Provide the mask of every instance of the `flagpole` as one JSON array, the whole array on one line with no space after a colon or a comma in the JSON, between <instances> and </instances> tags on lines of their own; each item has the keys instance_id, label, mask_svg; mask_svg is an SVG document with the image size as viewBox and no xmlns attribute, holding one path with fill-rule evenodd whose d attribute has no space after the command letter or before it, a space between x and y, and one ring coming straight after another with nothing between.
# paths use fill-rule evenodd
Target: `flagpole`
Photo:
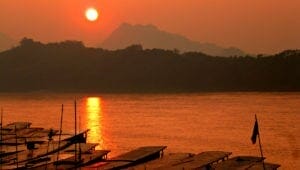
<instances>
[{"instance_id":1,"label":"flagpole","mask_svg":"<svg viewBox=\"0 0 300 170\"><path fill-rule=\"evenodd\" d=\"M74 119L75 123L75 137L77 134L77 104L76 99L75 97L74 104L74 109L75 117L74 115L75 119L75 121ZM75 156L75 165L76 163L75 167L77 164L77 142L75 142L75 154L74 152Z\"/></svg>"},{"instance_id":2,"label":"flagpole","mask_svg":"<svg viewBox=\"0 0 300 170\"><path fill-rule=\"evenodd\" d=\"M265 170L264 158L262 148L260 136L259 129L259 125L258 128L258 132L257 136L258 134L259 144L260 150L262 161L263 166L263 170ZM255 121L258 122L257 119L256 113L255 115Z\"/></svg>"}]
</instances>

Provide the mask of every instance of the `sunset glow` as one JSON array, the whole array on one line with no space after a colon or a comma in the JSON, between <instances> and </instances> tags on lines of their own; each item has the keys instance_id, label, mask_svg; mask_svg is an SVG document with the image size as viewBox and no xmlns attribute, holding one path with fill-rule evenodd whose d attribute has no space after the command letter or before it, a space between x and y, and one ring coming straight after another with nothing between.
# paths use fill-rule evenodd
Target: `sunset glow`
<instances>
[{"instance_id":1,"label":"sunset glow","mask_svg":"<svg viewBox=\"0 0 300 170\"><path fill-rule=\"evenodd\" d=\"M286 49L295 49L299 48L300 40L300 21L299 23L300 11L298 8L300 5L300 0L279 1L265 0L266 1L256 0L249 1L233 0L223 0L219 1L203 0L191 0L187 1L179 0L165 0L161 1L145 0L132 0L124 2L117 0L113 0L93 1L89 0L73 1L68 0L52 1L30 0L2 0L0 3L0 32L17 41L24 37L29 37L44 42L54 42L67 40L71 39L76 40L82 40L87 46L98 47L117 27L123 23L129 23L135 25L154 25L163 31L182 35L188 39L202 43L213 43L220 46L229 47L233 46L251 54L271 54L282 51Z\"/></svg>"},{"instance_id":2,"label":"sunset glow","mask_svg":"<svg viewBox=\"0 0 300 170\"><path fill-rule=\"evenodd\" d=\"M94 8L88 8L85 13L86 19L90 21L96 21L97 20L99 15L97 10Z\"/></svg>"}]
</instances>

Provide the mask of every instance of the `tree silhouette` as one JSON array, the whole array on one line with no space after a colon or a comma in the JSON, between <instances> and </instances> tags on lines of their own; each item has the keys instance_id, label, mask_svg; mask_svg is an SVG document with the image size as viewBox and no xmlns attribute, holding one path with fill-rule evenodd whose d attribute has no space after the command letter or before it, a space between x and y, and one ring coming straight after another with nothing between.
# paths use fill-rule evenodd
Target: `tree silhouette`
<instances>
[{"instance_id":1,"label":"tree silhouette","mask_svg":"<svg viewBox=\"0 0 300 170\"><path fill-rule=\"evenodd\" d=\"M31 91L40 90L63 91L83 91L116 92L190 92L213 91L300 91L300 50L287 50L277 54L268 56L260 55L253 57L249 56L221 57L215 57L209 56L200 52L188 52L180 54L178 50L148 49L143 49L142 45L136 44L123 49L112 51L94 48L86 48L82 42L78 41L68 41L44 44L28 38L23 38L20 42L20 46L15 47L10 50L0 53L0 91L4 92L15 91Z\"/></svg>"}]
</instances>

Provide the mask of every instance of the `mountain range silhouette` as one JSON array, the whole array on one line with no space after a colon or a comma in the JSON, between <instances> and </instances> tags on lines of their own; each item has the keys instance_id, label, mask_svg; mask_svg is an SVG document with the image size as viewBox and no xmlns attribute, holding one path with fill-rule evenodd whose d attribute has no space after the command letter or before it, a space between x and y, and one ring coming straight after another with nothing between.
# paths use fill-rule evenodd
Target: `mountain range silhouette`
<instances>
[{"instance_id":1,"label":"mountain range silhouette","mask_svg":"<svg viewBox=\"0 0 300 170\"><path fill-rule=\"evenodd\" d=\"M201 52L213 56L243 56L247 54L239 49L234 47L224 48L214 44L210 43L202 43L190 40L183 36L175 34L160 30L154 25L133 25L126 23L122 23L118 28L114 30L108 38L104 40L100 47L110 49L120 49L124 48L133 44L141 44L144 48L149 49L157 48L160 49L166 49L171 50L176 49L182 52L193 51Z\"/></svg>"}]
</instances>

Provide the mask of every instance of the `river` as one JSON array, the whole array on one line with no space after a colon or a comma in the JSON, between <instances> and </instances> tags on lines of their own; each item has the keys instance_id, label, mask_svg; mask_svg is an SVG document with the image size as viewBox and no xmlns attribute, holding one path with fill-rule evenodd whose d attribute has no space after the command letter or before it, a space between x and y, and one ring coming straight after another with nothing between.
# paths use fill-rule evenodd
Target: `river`
<instances>
[{"instance_id":1,"label":"river","mask_svg":"<svg viewBox=\"0 0 300 170\"><path fill-rule=\"evenodd\" d=\"M108 156L111 157L143 145L168 145L166 152L187 152L198 153L202 151L213 150L231 151L235 155L260 155L258 143L252 144L250 139L254 123L254 116L257 114L263 152L267 162L281 163L281 169L300 169L300 132L300 93L203 93L181 94L109 94L49 93L38 92L34 93L0 93L0 105L3 109L3 120L4 124L16 121L31 121L33 127L53 128L58 129L60 124L61 107L64 103L63 132L74 133L74 100L77 104L77 121L79 130L90 129L87 141L99 143L98 149L108 149L112 151Z\"/></svg>"}]
</instances>

